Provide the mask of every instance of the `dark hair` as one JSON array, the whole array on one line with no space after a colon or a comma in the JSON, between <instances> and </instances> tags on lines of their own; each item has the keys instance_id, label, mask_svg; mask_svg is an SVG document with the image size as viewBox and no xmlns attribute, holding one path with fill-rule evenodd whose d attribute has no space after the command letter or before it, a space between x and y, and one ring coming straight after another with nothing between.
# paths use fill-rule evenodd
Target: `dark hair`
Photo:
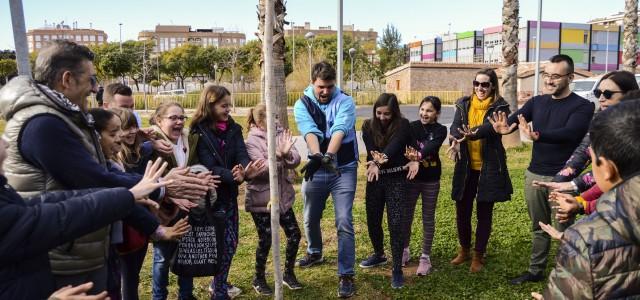
<instances>
[{"instance_id":1,"label":"dark hair","mask_svg":"<svg viewBox=\"0 0 640 300\"><path fill-rule=\"evenodd\" d=\"M423 104L428 102L432 104L432 105L438 114L439 113L441 112L441 101L438 97L434 96L427 96L420 101L419 109Z\"/></svg>"},{"instance_id":2,"label":"dark hair","mask_svg":"<svg viewBox=\"0 0 640 300\"><path fill-rule=\"evenodd\" d=\"M100 133L106 129L107 125L112 118L115 117L119 117L112 111L100 108L92 108L87 112L93 117L94 121L94 127L97 132Z\"/></svg>"},{"instance_id":3,"label":"dark hair","mask_svg":"<svg viewBox=\"0 0 640 300\"><path fill-rule=\"evenodd\" d=\"M622 103L622 101L631 100L636 100L640 99L640 90L636 89L637 90L633 90L629 91L626 93L624 95L620 100Z\"/></svg>"},{"instance_id":4,"label":"dark hair","mask_svg":"<svg viewBox=\"0 0 640 300\"><path fill-rule=\"evenodd\" d=\"M36 82L46 85L52 89L61 80L62 74L66 71L71 71L75 76L81 73L81 64L85 61L93 61L94 55L88 47L64 40L53 40L50 44L40 51L35 61L34 78Z\"/></svg>"},{"instance_id":5,"label":"dark hair","mask_svg":"<svg viewBox=\"0 0 640 300\"><path fill-rule=\"evenodd\" d=\"M626 179L635 173L640 170L640 126L640 100L628 100L613 106L597 114L591 123L589 133L591 141L591 146L596 156L600 156L612 161L618 169L619 175L622 179ZM597 160L595 163L600 164Z\"/></svg>"},{"instance_id":6,"label":"dark hair","mask_svg":"<svg viewBox=\"0 0 640 300\"><path fill-rule=\"evenodd\" d=\"M113 101L114 100L114 96L117 94L125 96L131 96L132 94L132 90L130 87L118 82L116 83L112 83L107 86L104 93L104 102L109 103Z\"/></svg>"},{"instance_id":7,"label":"dark hair","mask_svg":"<svg viewBox=\"0 0 640 300\"><path fill-rule=\"evenodd\" d=\"M570 56L563 54L558 54L551 57L550 60L551 63L555 63L566 62L568 66L568 74L570 74L574 73L574 64L573 60Z\"/></svg>"},{"instance_id":8,"label":"dark hair","mask_svg":"<svg viewBox=\"0 0 640 300\"><path fill-rule=\"evenodd\" d=\"M213 111L212 106L218 101L222 99L226 96L230 96L231 94L228 89L222 86L212 85L206 85L202 91L194 114L193 119L191 124L193 124L192 128L202 123L207 123L206 126L215 120L212 119Z\"/></svg>"},{"instance_id":9,"label":"dark hair","mask_svg":"<svg viewBox=\"0 0 640 300\"><path fill-rule=\"evenodd\" d=\"M490 68L485 68L476 72L476 77L481 74L485 75L489 77L492 89L491 97L493 97L493 101L495 101L499 96L500 98L498 77L494 69ZM472 90L472 96L475 92L475 90ZM474 79L475 81L475 76Z\"/></svg>"},{"instance_id":10,"label":"dark hair","mask_svg":"<svg viewBox=\"0 0 640 300\"><path fill-rule=\"evenodd\" d=\"M373 117L370 119L365 121L362 129L367 131L373 138L375 144L379 147L385 147L391 138L396 132L403 117L400 111L398 99L394 93L382 93L378 98L373 107ZM391 110L392 116L391 122L387 128L383 128L382 124L376 116L376 108L384 106L388 107Z\"/></svg>"},{"instance_id":11,"label":"dark hair","mask_svg":"<svg viewBox=\"0 0 640 300\"><path fill-rule=\"evenodd\" d=\"M332 80L336 80L336 71L334 67L326 61L322 61L313 65L311 73L312 81L313 82L315 82L317 78L318 79L325 80L325 81Z\"/></svg>"},{"instance_id":12,"label":"dark hair","mask_svg":"<svg viewBox=\"0 0 640 300\"><path fill-rule=\"evenodd\" d=\"M627 71L621 71L613 71L606 74L601 78L600 83L606 79L612 80L620 89L625 94L633 90L638 90L639 88L638 84L635 78L635 75Z\"/></svg>"}]
</instances>

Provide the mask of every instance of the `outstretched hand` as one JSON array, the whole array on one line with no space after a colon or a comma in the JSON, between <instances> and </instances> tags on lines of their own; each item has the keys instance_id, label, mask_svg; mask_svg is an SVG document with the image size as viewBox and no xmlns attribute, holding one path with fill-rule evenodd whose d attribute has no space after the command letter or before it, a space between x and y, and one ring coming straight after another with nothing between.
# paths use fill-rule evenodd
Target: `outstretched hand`
<instances>
[{"instance_id":1,"label":"outstretched hand","mask_svg":"<svg viewBox=\"0 0 640 300\"><path fill-rule=\"evenodd\" d=\"M85 294L93 287L93 282L89 282L73 287L69 285L63 287L54 292L49 298L49 300L99 300L110 299L106 296L108 295L106 291L104 291L96 295L89 295Z\"/></svg>"},{"instance_id":2,"label":"outstretched hand","mask_svg":"<svg viewBox=\"0 0 640 300\"><path fill-rule=\"evenodd\" d=\"M532 127L527 121L521 113L519 116L518 114L519 127L523 133L525 135L531 139L532 141L536 141L538 140L540 135L538 132L534 131Z\"/></svg>"},{"instance_id":3,"label":"outstretched hand","mask_svg":"<svg viewBox=\"0 0 640 300\"><path fill-rule=\"evenodd\" d=\"M544 222L539 222L539 226L548 234L554 239L557 240L561 240L563 235L563 233L557 230L552 226L548 224L542 223Z\"/></svg>"},{"instance_id":4,"label":"outstretched hand","mask_svg":"<svg viewBox=\"0 0 640 300\"><path fill-rule=\"evenodd\" d=\"M489 116L489 121L493 128L495 132L499 134L504 135L511 133L518 126L517 122L510 125L508 123L508 118L506 113L501 111L502 112L494 112L490 118Z\"/></svg>"},{"instance_id":5,"label":"outstretched hand","mask_svg":"<svg viewBox=\"0 0 640 300\"><path fill-rule=\"evenodd\" d=\"M460 134L462 134L462 138L457 140L459 143L465 140L469 140L475 138L476 135L478 131L478 129L474 130L470 130L472 129L468 126L470 125L462 125L462 128L459 128L457 129Z\"/></svg>"},{"instance_id":6,"label":"outstretched hand","mask_svg":"<svg viewBox=\"0 0 640 300\"><path fill-rule=\"evenodd\" d=\"M157 189L172 183L172 180L160 182L159 179L167 166L167 162L163 162L161 158L157 158L155 162L148 162L145 172L141 181L129 190L133 195L137 203L150 206L157 209L159 207L158 203L147 198L148 195Z\"/></svg>"},{"instance_id":7,"label":"outstretched hand","mask_svg":"<svg viewBox=\"0 0 640 300\"><path fill-rule=\"evenodd\" d=\"M559 192L570 192L574 191L574 188L571 182L548 182L538 181L534 180L532 183L532 186L546 188L552 191Z\"/></svg>"},{"instance_id":8,"label":"outstretched hand","mask_svg":"<svg viewBox=\"0 0 640 300\"><path fill-rule=\"evenodd\" d=\"M455 162L456 162L461 159L460 144L460 143L457 139L453 138L451 140L451 146L447 149L446 154L447 152L447 157Z\"/></svg>"},{"instance_id":9,"label":"outstretched hand","mask_svg":"<svg viewBox=\"0 0 640 300\"><path fill-rule=\"evenodd\" d=\"M406 158L411 161L419 161L420 159L420 155L419 151L411 146L406 146L404 155L405 157Z\"/></svg>"}]
</instances>

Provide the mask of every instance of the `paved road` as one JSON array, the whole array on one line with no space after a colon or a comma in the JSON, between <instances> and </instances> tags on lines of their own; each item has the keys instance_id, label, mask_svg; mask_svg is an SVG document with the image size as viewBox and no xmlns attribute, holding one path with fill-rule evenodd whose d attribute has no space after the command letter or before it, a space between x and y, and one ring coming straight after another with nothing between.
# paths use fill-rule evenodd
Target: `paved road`
<instances>
[{"instance_id":1,"label":"paved road","mask_svg":"<svg viewBox=\"0 0 640 300\"><path fill-rule=\"evenodd\" d=\"M400 108L402 113L408 120L413 121L419 119L418 115L419 109L418 105L401 105ZM455 109L453 106L448 105L441 108L441 114L439 119L439 123L444 124L448 124L452 123ZM373 116L373 106L357 106L356 113L357 117L369 118Z\"/></svg>"}]
</instances>

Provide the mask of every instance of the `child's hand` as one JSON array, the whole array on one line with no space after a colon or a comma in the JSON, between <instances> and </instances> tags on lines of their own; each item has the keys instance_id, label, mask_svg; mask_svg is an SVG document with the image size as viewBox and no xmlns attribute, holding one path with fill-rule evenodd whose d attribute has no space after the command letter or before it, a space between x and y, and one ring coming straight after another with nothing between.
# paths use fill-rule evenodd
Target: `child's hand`
<instances>
[{"instance_id":1,"label":"child's hand","mask_svg":"<svg viewBox=\"0 0 640 300\"><path fill-rule=\"evenodd\" d=\"M544 222L539 222L539 226L548 234L554 239L557 240L561 240L563 235L563 233L556 230L553 226L546 224L542 223Z\"/></svg>"},{"instance_id":2,"label":"child's hand","mask_svg":"<svg viewBox=\"0 0 640 300\"><path fill-rule=\"evenodd\" d=\"M144 175L140 182L130 189L129 190L133 195L137 203L150 206L157 208L158 204L154 201L148 199L147 196L158 188L172 183L172 180L160 182L158 180L166 168L167 166L167 162L163 162L161 158L159 158L154 162L149 161L146 168Z\"/></svg>"},{"instance_id":3,"label":"child's hand","mask_svg":"<svg viewBox=\"0 0 640 300\"><path fill-rule=\"evenodd\" d=\"M373 161L369 161L368 163L367 161L367 168L366 173L367 181L370 182L377 181L379 176L379 168Z\"/></svg>"},{"instance_id":4,"label":"child's hand","mask_svg":"<svg viewBox=\"0 0 640 300\"><path fill-rule=\"evenodd\" d=\"M169 227L164 227L164 236L161 237L162 240L171 241L175 241L177 240L185 234L191 229L191 227L188 222L188 218L186 217L177 221L173 226Z\"/></svg>"}]
</instances>

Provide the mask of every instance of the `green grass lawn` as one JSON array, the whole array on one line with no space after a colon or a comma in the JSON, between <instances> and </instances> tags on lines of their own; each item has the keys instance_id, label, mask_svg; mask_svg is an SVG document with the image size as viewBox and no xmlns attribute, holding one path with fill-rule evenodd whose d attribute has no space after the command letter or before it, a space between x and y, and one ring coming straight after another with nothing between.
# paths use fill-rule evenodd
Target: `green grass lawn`
<instances>
[{"instance_id":1,"label":"green grass lawn","mask_svg":"<svg viewBox=\"0 0 640 300\"><path fill-rule=\"evenodd\" d=\"M455 220L455 207L450 195L453 163L445 159L436 219L436 231L432 255L435 271L427 277L416 277L415 272L422 239L421 221L419 213L414 219L411 243L412 259L405 270L406 284L404 289L394 291L390 286L390 264L382 268L365 270L356 267L357 299L530 299L530 292L543 290L542 283L512 287L507 280L527 269L530 251L530 224L523 196L524 171L530 159L530 145L508 150L508 163L515 191L512 201L497 204L494 211L493 230L488 249L485 268L478 274L468 273L469 263L454 267L448 263L458 248ZM337 297L337 242L332 204L329 200L322 222L325 264L308 269L296 269L298 277L306 288L296 291L284 290L285 299L327 299ZM254 254L258 239L250 215L244 211L242 194L239 198L240 208L240 243L232 265L229 281L244 290L243 299L268 299L256 295L251 286L254 267ZM353 213L356 241L356 264L371 253L372 249L367 232L364 198L365 185L364 168L360 165L357 190ZM152 257L149 252L142 272L140 291L141 299L150 298L151 288L150 262ZM195 295L200 299L205 299L210 278L197 278L195 282ZM302 201L297 184L298 193L294 208L299 223L302 228ZM172 275L170 293L175 300L177 292L176 277ZM298 254L304 253L306 245L304 234ZM390 256L388 233L385 228L386 250ZM282 242L282 256L284 260L284 234L281 230ZM268 283L273 284L272 271L268 271Z\"/></svg>"}]
</instances>

